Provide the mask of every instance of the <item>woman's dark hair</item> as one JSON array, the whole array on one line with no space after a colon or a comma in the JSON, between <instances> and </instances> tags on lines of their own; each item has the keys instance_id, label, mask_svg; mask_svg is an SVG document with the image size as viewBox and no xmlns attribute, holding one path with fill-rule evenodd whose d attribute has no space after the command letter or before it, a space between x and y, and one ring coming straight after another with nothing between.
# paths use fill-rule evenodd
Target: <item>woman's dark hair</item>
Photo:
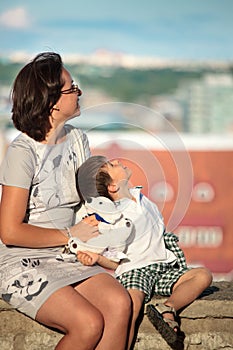
<instances>
[{"instance_id":1,"label":"woman's dark hair","mask_svg":"<svg viewBox=\"0 0 233 350\"><path fill-rule=\"evenodd\" d=\"M79 195L82 201L86 201L90 197L94 197L103 196L113 200L108 192L108 185L112 184L112 179L104 168L107 162L106 158L102 156L92 156L85 161L79 168L77 173L76 182L77 187Z\"/></svg>"},{"instance_id":2,"label":"woman's dark hair","mask_svg":"<svg viewBox=\"0 0 233 350\"><path fill-rule=\"evenodd\" d=\"M51 52L45 52L37 55L34 59L21 69L16 78L13 86L12 97L13 104L12 111L12 119L15 126L20 131L25 133L36 141L41 141L45 140L46 135L51 128L49 118L52 109L59 99L61 95L61 91L64 84L61 80L61 77L63 65L62 60L59 54Z\"/></svg>"}]
</instances>

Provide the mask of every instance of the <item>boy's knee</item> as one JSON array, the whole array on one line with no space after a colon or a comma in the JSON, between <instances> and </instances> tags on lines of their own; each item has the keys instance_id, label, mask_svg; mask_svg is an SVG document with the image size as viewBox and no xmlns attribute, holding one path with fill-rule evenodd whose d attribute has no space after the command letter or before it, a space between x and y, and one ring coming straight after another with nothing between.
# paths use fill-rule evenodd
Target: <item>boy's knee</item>
<instances>
[{"instance_id":1,"label":"boy's knee","mask_svg":"<svg viewBox=\"0 0 233 350\"><path fill-rule=\"evenodd\" d=\"M202 268L198 268L198 277L199 281L202 281L206 286L207 287L212 283L213 277L211 272L208 268L204 267L200 267Z\"/></svg>"},{"instance_id":2,"label":"boy's knee","mask_svg":"<svg viewBox=\"0 0 233 350\"><path fill-rule=\"evenodd\" d=\"M205 269L205 274L206 278L209 283L210 284L211 284L213 280L213 276L210 270L206 268Z\"/></svg>"}]
</instances>

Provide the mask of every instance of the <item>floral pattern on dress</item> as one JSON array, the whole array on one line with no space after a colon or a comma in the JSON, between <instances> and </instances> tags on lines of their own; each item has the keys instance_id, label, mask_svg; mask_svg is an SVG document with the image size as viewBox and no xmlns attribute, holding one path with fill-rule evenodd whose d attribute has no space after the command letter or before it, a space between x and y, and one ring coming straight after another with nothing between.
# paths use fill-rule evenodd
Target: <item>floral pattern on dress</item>
<instances>
[{"instance_id":1,"label":"floral pattern on dress","mask_svg":"<svg viewBox=\"0 0 233 350\"><path fill-rule=\"evenodd\" d=\"M45 274L38 271L37 272L37 268L40 264L39 259L22 258L21 263L21 272L16 278L14 277L10 279L6 282L2 281L2 286L5 291L2 295L2 299L9 303L13 304L17 307L22 303L22 299L26 299L27 301L31 301L36 295L37 297L48 284L47 278Z\"/></svg>"}]
</instances>

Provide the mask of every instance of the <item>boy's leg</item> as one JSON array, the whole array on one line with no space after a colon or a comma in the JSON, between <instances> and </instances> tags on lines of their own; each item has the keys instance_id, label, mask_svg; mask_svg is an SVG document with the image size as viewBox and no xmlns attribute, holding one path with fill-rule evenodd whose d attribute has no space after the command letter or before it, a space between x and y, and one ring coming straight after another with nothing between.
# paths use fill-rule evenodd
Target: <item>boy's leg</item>
<instances>
[{"instance_id":1,"label":"boy's leg","mask_svg":"<svg viewBox=\"0 0 233 350\"><path fill-rule=\"evenodd\" d=\"M172 281L178 272L178 280L174 284L172 288L172 293L168 299L163 304L149 305L147 307L147 313L150 320L160 333L165 340L169 343L175 343L177 339L177 335L175 335L179 329L178 323L175 320L175 315L178 310L194 301L212 282L212 275L206 268L195 268L185 272L179 277L179 272L170 270L161 279L157 287L157 291L169 292ZM165 293L156 293L161 294L165 295Z\"/></svg>"},{"instance_id":2,"label":"boy's leg","mask_svg":"<svg viewBox=\"0 0 233 350\"><path fill-rule=\"evenodd\" d=\"M129 335L128 345L127 349L129 350L131 347L132 342L134 338L135 332L135 325L137 320L142 306L144 302L145 295L142 291L135 289L128 289L128 291L131 297L132 303L133 312L132 315L130 330Z\"/></svg>"},{"instance_id":3,"label":"boy's leg","mask_svg":"<svg viewBox=\"0 0 233 350\"><path fill-rule=\"evenodd\" d=\"M212 280L212 276L209 270L203 267L195 268L188 270L181 275L172 286L172 292L168 299L164 303L164 305L174 308L176 312L177 311L191 303L211 284ZM171 287L169 286L174 278L178 272L170 270L165 273L162 278L159 282L159 286L156 290L156 294L164 295L168 294ZM163 313L163 317L174 321L174 314L167 312L168 313ZM163 289L163 285L165 286Z\"/></svg>"},{"instance_id":4,"label":"boy's leg","mask_svg":"<svg viewBox=\"0 0 233 350\"><path fill-rule=\"evenodd\" d=\"M194 268L184 273L177 281L174 285L172 289L172 293L170 297L164 302L164 305L169 306L173 308L177 311L191 303L211 284L212 280L212 276L209 270L203 267L198 268ZM163 317L174 321L174 314L170 313L163 313Z\"/></svg>"},{"instance_id":5,"label":"boy's leg","mask_svg":"<svg viewBox=\"0 0 233 350\"><path fill-rule=\"evenodd\" d=\"M139 316L141 308L144 303L149 301L154 292L154 286L158 278L157 264L153 264L144 267L128 271L117 277L119 281L125 288L130 294L133 306L133 312L131 322L129 340L127 349L131 349L130 348L135 337L135 326Z\"/></svg>"},{"instance_id":6,"label":"boy's leg","mask_svg":"<svg viewBox=\"0 0 233 350\"><path fill-rule=\"evenodd\" d=\"M209 287L212 281L212 276L209 270L205 268L199 267L201 268L194 268L184 273L177 281L174 285L172 289L172 293L170 297L166 300L164 304L172 307L177 311L182 308L193 302L207 287Z\"/></svg>"}]
</instances>

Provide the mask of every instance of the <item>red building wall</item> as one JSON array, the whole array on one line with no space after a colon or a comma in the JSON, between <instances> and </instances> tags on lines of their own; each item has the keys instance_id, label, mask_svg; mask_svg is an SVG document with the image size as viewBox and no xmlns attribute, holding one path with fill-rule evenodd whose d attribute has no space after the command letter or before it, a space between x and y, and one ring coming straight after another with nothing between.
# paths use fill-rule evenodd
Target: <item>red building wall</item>
<instances>
[{"instance_id":1,"label":"red building wall","mask_svg":"<svg viewBox=\"0 0 233 350\"><path fill-rule=\"evenodd\" d=\"M157 204L163 215L167 230L173 230L179 237L181 246L185 253L189 265L202 265L208 267L214 274L216 278L232 279L233 261L233 150L209 150L172 151L149 149L136 149L124 147L114 140L104 146L92 148L92 153L105 155L109 158L119 158L134 171L131 179L132 185L143 185L142 192Z\"/></svg>"}]
</instances>

